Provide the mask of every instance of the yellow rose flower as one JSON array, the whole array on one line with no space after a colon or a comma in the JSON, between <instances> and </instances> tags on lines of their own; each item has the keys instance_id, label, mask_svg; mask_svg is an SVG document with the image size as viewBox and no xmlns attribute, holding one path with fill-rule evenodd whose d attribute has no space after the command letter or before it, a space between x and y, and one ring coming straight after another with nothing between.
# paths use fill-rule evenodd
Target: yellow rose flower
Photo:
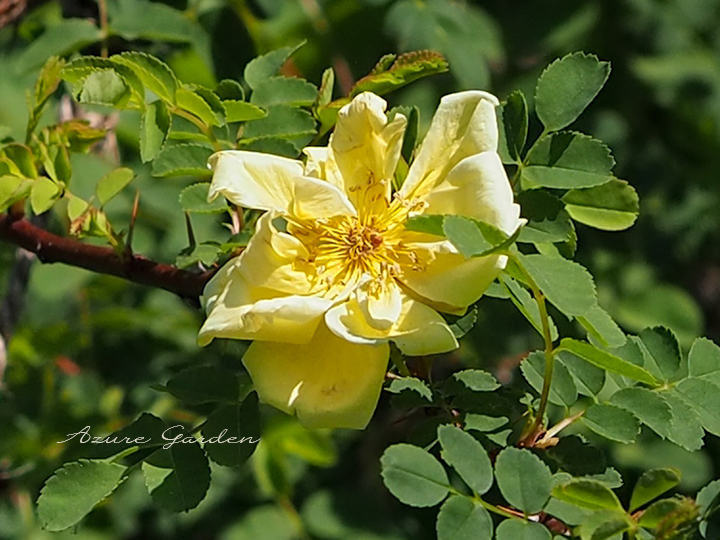
<instances>
[{"instance_id":1,"label":"yellow rose flower","mask_svg":"<svg viewBox=\"0 0 720 540\"><path fill-rule=\"evenodd\" d=\"M420 214L453 214L483 220L511 235L520 224L518 208L497 151L496 97L484 92L470 90L443 98L399 192L392 193L392 182L401 149L407 119L400 114L388 122L385 101L372 93L362 93L340 110L337 125L327 147L306 147L306 162L246 151L222 151L209 158L214 172L209 194L211 200L220 195L239 206L267 211L257 221L256 231L243 253L225 265L206 286L203 298L208 316L197 338L202 346L216 337L253 340L243 359L262 401L297 417L308 427L365 428L375 410L387 367L391 340L407 355L425 355L450 351L459 345L438 311L459 313L478 300L507 262L500 254L466 260L448 240L404 229L408 217Z\"/></svg>"}]
</instances>

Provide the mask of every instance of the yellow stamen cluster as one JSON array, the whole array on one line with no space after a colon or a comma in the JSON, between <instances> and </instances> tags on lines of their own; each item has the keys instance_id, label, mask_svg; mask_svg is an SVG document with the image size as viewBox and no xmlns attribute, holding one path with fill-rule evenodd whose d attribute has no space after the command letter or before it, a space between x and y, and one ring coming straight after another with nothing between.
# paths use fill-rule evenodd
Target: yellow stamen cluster
<instances>
[{"instance_id":1,"label":"yellow stamen cluster","mask_svg":"<svg viewBox=\"0 0 720 540\"><path fill-rule=\"evenodd\" d=\"M307 262L315 266L318 285L327 290L336 286L343 287L350 283L357 283L364 274L380 285L398 276L403 266L419 269L418 257L403 241L407 235L404 224L411 209L405 202L397 198L389 203L383 198L374 200L371 211L366 207L361 209L359 216L340 216L304 222L294 222L289 231L304 243L311 255Z\"/></svg>"}]
</instances>

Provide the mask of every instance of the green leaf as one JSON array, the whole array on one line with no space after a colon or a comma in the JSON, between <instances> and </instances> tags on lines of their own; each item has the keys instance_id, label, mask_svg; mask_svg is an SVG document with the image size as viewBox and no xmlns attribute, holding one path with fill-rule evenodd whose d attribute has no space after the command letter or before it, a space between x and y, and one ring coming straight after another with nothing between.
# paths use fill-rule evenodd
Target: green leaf
<instances>
[{"instance_id":1,"label":"green leaf","mask_svg":"<svg viewBox=\"0 0 720 540\"><path fill-rule=\"evenodd\" d=\"M647 371L640 367L602 350L588 343L578 341L571 338L564 338L560 344L559 349L569 351L590 363L598 367L630 378L653 386L659 386L658 381Z\"/></svg>"},{"instance_id":2,"label":"green leaf","mask_svg":"<svg viewBox=\"0 0 720 540\"><path fill-rule=\"evenodd\" d=\"M288 139L298 139L303 140L315 134L315 122L311 114L304 110L284 105L276 105L268 108L266 117L246 122L243 134L244 139L250 139L274 137L280 137Z\"/></svg>"},{"instance_id":3,"label":"green leaf","mask_svg":"<svg viewBox=\"0 0 720 540\"><path fill-rule=\"evenodd\" d=\"M713 502L715 502L720 494L720 479L712 481L703 487L698 493L696 499L696 503L698 507L702 512L703 517L707 517L708 513L712 508Z\"/></svg>"},{"instance_id":4,"label":"green leaf","mask_svg":"<svg viewBox=\"0 0 720 540\"><path fill-rule=\"evenodd\" d=\"M28 47L23 51L18 60L18 65L22 71L28 71L39 67L44 64L49 57L54 55L61 56L77 51L92 43L99 41L102 35L100 29L94 23L87 19L64 19L48 29Z\"/></svg>"},{"instance_id":5,"label":"green leaf","mask_svg":"<svg viewBox=\"0 0 720 540\"><path fill-rule=\"evenodd\" d=\"M660 378L665 381L671 380L676 374L680 366L681 360L679 345L675 336L670 329L663 327L655 327L650 329L646 329L641 332L639 336L650 355Z\"/></svg>"},{"instance_id":6,"label":"green leaf","mask_svg":"<svg viewBox=\"0 0 720 540\"><path fill-rule=\"evenodd\" d=\"M175 265L180 268L187 268L201 262L205 267L209 267L216 262L222 253L221 247L215 242L204 242L198 244L191 248L184 250L176 258Z\"/></svg>"},{"instance_id":7,"label":"green leaf","mask_svg":"<svg viewBox=\"0 0 720 540\"><path fill-rule=\"evenodd\" d=\"M12 173L29 178L37 178L38 174L34 156L31 149L25 145L17 143L11 143L3 147L1 152L8 158L17 169L17 171L11 171Z\"/></svg>"},{"instance_id":8,"label":"green leaf","mask_svg":"<svg viewBox=\"0 0 720 540\"><path fill-rule=\"evenodd\" d=\"M119 35L128 40L144 39L153 41L188 42L195 40L201 29L180 11L162 3L142 0L124 0L120 2L109 3L110 29L113 34Z\"/></svg>"},{"instance_id":9,"label":"green leaf","mask_svg":"<svg viewBox=\"0 0 720 540\"><path fill-rule=\"evenodd\" d=\"M535 455L528 450L510 447L501 451L495 463L495 473L498 486L502 494L509 504L522 511L531 514L540 512L548 500L552 489L552 475L549 468Z\"/></svg>"},{"instance_id":10,"label":"green leaf","mask_svg":"<svg viewBox=\"0 0 720 540\"><path fill-rule=\"evenodd\" d=\"M179 399L193 404L222 401L236 401L239 393L239 386L237 378L230 372L224 369L213 366L195 366L186 369L174 376L167 384L167 390L174 396Z\"/></svg>"},{"instance_id":11,"label":"green leaf","mask_svg":"<svg viewBox=\"0 0 720 540\"><path fill-rule=\"evenodd\" d=\"M393 379L387 389L390 393L398 394L407 390L413 391L431 403L433 399L432 392L426 383L423 381L414 377L403 377L398 379Z\"/></svg>"},{"instance_id":12,"label":"green leaf","mask_svg":"<svg viewBox=\"0 0 720 540\"><path fill-rule=\"evenodd\" d=\"M221 126L224 122L223 115L217 113L208 101L201 96L198 92L187 87L182 87L177 90L176 94L177 106L182 109L193 114L201 120L208 126Z\"/></svg>"},{"instance_id":13,"label":"green leaf","mask_svg":"<svg viewBox=\"0 0 720 540\"><path fill-rule=\"evenodd\" d=\"M453 374L452 378L463 385L466 389L476 392L490 392L495 390L500 387L500 385L493 375L485 371L477 369L466 369Z\"/></svg>"},{"instance_id":14,"label":"green leaf","mask_svg":"<svg viewBox=\"0 0 720 540\"><path fill-rule=\"evenodd\" d=\"M685 399L688 404L698 415L701 423L706 430L715 435L720 435L720 417L717 412L720 411L720 386L717 385L703 378L695 377L690 376L676 384L675 388Z\"/></svg>"},{"instance_id":15,"label":"green leaf","mask_svg":"<svg viewBox=\"0 0 720 540\"><path fill-rule=\"evenodd\" d=\"M295 143L289 140L277 137L257 139L249 141L241 138L238 142L238 150L244 150L273 154L293 159L299 157L301 149Z\"/></svg>"},{"instance_id":16,"label":"green leaf","mask_svg":"<svg viewBox=\"0 0 720 540\"><path fill-rule=\"evenodd\" d=\"M487 510L466 497L458 496L451 496L442 506L438 514L436 527L438 540L492 540L493 530L492 520Z\"/></svg>"},{"instance_id":17,"label":"green leaf","mask_svg":"<svg viewBox=\"0 0 720 540\"><path fill-rule=\"evenodd\" d=\"M259 419L258 402L257 394L252 393L240 404L230 404L219 407L211 413L202 428L203 438L207 441L203 447L210 459L221 465L235 467L244 464L255 450L261 435Z\"/></svg>"},{"instance_id":18,"label":"green leaf","mask_svg":"<svg viewBox=\"0 0 720 540\"><path fill-rule=\"evenodd\" d=\"M512 302L521 313L532 325L542 337L543 331L538 304L528 291L507 275L501 275L499 279L501 283L506 289ZM553 340L557 339L558 335L556 327L552 319L548 319L550 323L551 337Z\"/></svg>"},{"instance_id":19,"label":"green leaf","mask_svg":"<svg viewBox=\"0 0 720 540\"><path fill-rule=\"evenodd\" d=\"M47 530L55 532L64 530L76 524L96 506L112 493L119 485L127 468L121 465L107 461L95 460L82 460L74 462L67 463L54 474L45 484L38 499L38 518L42 527Z\"/></svg>"},{"instance_id":20,"label":"green leaf","mask_svg":"<svg viewBox=\"0 0 720 540\"><path fill-rule=\"evenodd\" d=\"M279 70L289 57L302 46L305 42L303 41L294 46L283 47L251 60L246 66L244 72L244 78L248 85L253 89L255 89L268 79L275 76Z\"/></svg>"},{"instance_id":21,"label":"green leaf","mask_svg":"<svg viewBox=\"0 0 720 540\"><path fill-rule=\"evenodd\" d=\"M576 317L578 322L586 329L589 337L591 336L604 347L620 347L627 341L624 333L606 311L597 305L584 315Z\"/></svg>"},{"instance_id":22,"label":"green leaf","mask_svg":"<svg viewBox=\"0 0 720 540\"><path fill-rule=\"evenodd\" d=\"M500 523L496 531L496 540L552 540L552 536L549 530L541 524L530 521L522 521L518 519L506 519Z\"/></svg>"},{"instance_id":23,"label":"green leaf","mask_svg":"<svg viewBox=\"0 0 720 540\"><path fill-rule=\"evenodd\" d=\"M567 369L562 363L557 362L554 364L553 377L551 383L549 399L552 404L569 407L577 401L578 396L578 392L572 377ZM544 385L545 353L542 351L534 351L527 356L520 364L521 372L530 385L540 394Z\"/></svg>"},{"instance_id":24,"label":"green leaf","mask_svg":"<svg viewBox=\"0 0 720 540\"><path fill-rule=\"evenodd\" d=\"M635 526L624 512L617 510L601 510L592 513L587 517L576 531L580 536L581 540L622 540L624 532L629 529Z\"/></svg>"},{"instance_id":25,"label":"green leaf","mask_svg":"<svg viewBox=\"0 0 720 540\"><path fill-rule=\"evenodd\" d=\"M188 511L196 507L204 498L210 484L210 470L207 458L194 437L179 426L173 426L164 432L164 438L183 437L179 440L166 443L171 444L170 448L157 450L143 462L142 467L146 486L155 503L168 510L176 512Z\"/></svg>"},{"instance_id":26,"label":"green leaf","mask_svg":"<svg viewBox=\"0 0 720 540\"><path fill-rule=\"evenodd\" d=\"M522 161L522 153L526 142L528 126L528 109L524 94L520 91L514 91L508 97L502 108L503 129L508 150L511 157L518 162Z\"/></svg>"},{"instance_id":27,"label":"green leaf","mask_svg":"<svg viewBox=\"0 0 720 540\"><path fill-rule=\"evenodd\" d=\"M605 482L605 479L593 478L596 476L603 476L607 470L607 466L605 456L601 450L588 442L578 435L568 435L560 438L555 446L548 448L546 454L547 458L557 463L559 469L568 473L574 476L582 476Z\"/></svg>"},{"instance_id":28,"label":"green leaf","mask_svg":"<svg viewBox=\"0 0 720 540\"><path fill-rule=\"evenodd\" d=\"M601 90L610 74L610 63L599 61L597 57L579 52L567 55L561 59L556 60L545 69L538 80L535 97L537 114L547 131L555 131L563 128L575 121Z\"/></svg>"},{"instance_id":29,"label":"green leaf","mask_svg":"<svg viewBox=\"0 0 720 540\"><path fill-rule=\"evenodd\" d=\"M116 73L127 87L130 93L128 97L128 101L123 101L115 105L117 107L130 107L130 99L134 100L136 108L144 107L144 99L145 91L143 83L133 70L127 66L105 58L90 56L81 56L65 65L61 73L62 78L75 85L75 92L78 93L82 92L84 84L91 75L99 73L103 71L107 71Z\"/></svg>"},{"instance_id":30,"label":"green leaf","mask_svg":"<svg viewBox=\"0 0 720 540\"><path fill-rule=\"evenodd\" d=\"M313 104L317 98L318 94L318 90L314 85L303 79L286 77L271 77L263 81L256 85L251 96L250 102L255 105L262 107L266 107L274 105L283 104L294 106L309 106Z\"/></svg>"},{"instance_id":31,"label":"green leaf","mask_svg":"<svg viewBox=\"0 0 720 540\"><path fill-rule=\"evenodd\" d=\"M60 74L65 64L64 60L56 56L51 56L44 64L38 77L34 89L35 109L38 110L52 95L57 89L61 81Z\"/></svg>"},{"instance_id":32,"label":"green leaf","mask_svg":"<svg viewBox=\"0 0 720 540\"><path fill-rule=\"evenodd\" d=\"M405 504L418 507L424 507L433 506L443 500L448 492L449 482L443 466L430 454L421 448L406 444L396 444L386 449L381 458L382 477L386 486L395 497Z\"/></svg>"},{"instance_id":33,"label":"green leaf","mask_svg":"<svg viewBox=\"0 0 720 540\"><path fill-rule=\"evenodd\" d=\"M134 170L123 167L112 171L100 179L96 187L96 196L101 207L122 191L135 177Z\"/></svg>"},{"instance_id":34,"label":"green leaf","mask_svg":"<svg viewBox=\"0 0 720 540\"><path fill-rule=\"evenodd\" d=\"M131 51L129 52L124 52L119 55L114 55L110 60L116 64L123 65L133 71L142 82L145 87L156 95L161 99L171 105L175 105L175 95L177 90L180 85L174 73L169 66L154 56L138 51Z\"/></svg>"},{"instance_id":35,"label":"green leaf","mask_svg":"<svg viewBox=\"0 0 720 540\"><path fill-rule=\"evenodd\" d=\"M598 395L604 386L605 380L605 371L575 355L567 351L556 352L556 361L566 366L574 380L579 393L590 397Z\"/></svg>"},{"instance_id":36,"label":"green leaf","mask_svg":"<svg viewBox=\"0 0 720 540\"><path fill-rule=\"evenodd\" d=\"M444 0L426 0L421 3L411 0L402 0L393 2L385 17L385 26L391 35L397 36L399 50L425 49L439 52L446 56L460 90L490 87L488 63L503 59L503 46L498 25L486 12L475 4L451 2Z\"/></svg>"},{"instance_id":37,"label":"green leaf","mask_svg":"<svg viewBox=\"0 0 720 540\"><path fill-rule=\"evenodd\" d=\"M505 417L493 417L479 414L467 413L465 417L465 423L464 430L472 430L482 432L491 432L505 425L509 422L509 419Z\"/></svg>"},{"instance_id":38,"label":"green leaf","mask_svg":"<svg viewBox=\"0 0 720 540\"><path fill-rule=\"evenodd\" d=\"M166 104L159 100L148 104L147 104L143 112L140 128L140 154L143 162L147 162L155 159L163 147L168 136L173 121Z\"/></svg>"},{"instance_id":39,"label":"green leaf","mask_svg":"<svg viewBox=\"0 0 720 540\"><path fill-rule=\"evenodd\" d=\"M607 404L596 403L586 410L581 420L590 429L599 435L607 439L621 443L628 444L634 442L640 431L640 424L634 415L629 411L613 405Z\"/></svg>"},{"instance_id":40,"label":"green leaf","mask_svg":"<svg viewBox=\"0 0 720 540\"><path fill-rule=\"evenodd\" d=\"M364 92L372 92L378 95L385 95L423 77L448 71L448 63L442 55L433 51L425 50L405 53L398 56L390 66L378 64L372 72L358 81L352 89L349 95L350 99Z\"/></svg>"},{"instance_id":41,"label":"green leaf","mask_svg":"<svg viewBox=\"0 0 720 540\"><path fill-rule=\"evenodd\" d=\"M149 413L142 413L139 417L130 424L119 430L103 438L104 442L101 444L93 445L93 457L108 458L120 453L133 446L137 446L140 448L149 448L165 444L168 442L161 436L167 427L161 419Z\"/></svg>"},{"instance_id":42,"label":"green leaf","mask_svg":"<svg viewBox=\"0 0 720 540\"><path fill-rule=\"evenodd\" d=\"M265 117L267 113L261 108L246 102L237 100L231 100L223 100L222 103L226 111L226 120L228 123L235 122L242 122L259 119Z\"/></svg>"},{"instance_id":43,"label":"green leaf","mask_svg":"<svg viewBox=\"0 0 720 540\"><path fill-rule=\"evenodd\" d=\"M633 512L678 485L681 479L680 473L677 469L667 468L659 468L646 471L641 475L633 490L630 503L629 511Z\"/></svg>"},{"instance_id":44,"label":"green leaf","mask_svg":"<svg viewBox=\"0 0 720 540\"><path fill-rule=\"evenodd\" d=\"M609 403L620 407L631 412L644 424L645 424L663 438L667 437L671 428L673 421L672 411L667 403L660 395L645 388L637 387L621 389L610 397Z\"/></svg>"},{"instance_id":45,"label":"green leaf","mask_svg":"<svg viewBox=\"0 0 720 540\"><path fill-rule=\"evenodd\" d=\"M245 98L245 94L241 84L235 80L229 79L224 79L218 83L214 90L218 97L223 100L238 101L242 102Z\"/></svg>"},{"instance_id":46,"label":"green leaf","mask_svg":"<svg viewBox=\"0 0 720 540\"><path fill-rule=\"evenodd\" d=\"M599 481L586 479L575 479L565 483L554 487L552 491L552 496L560 500L577 506L595 511L608 509L613 510L622 510L622 506L616 495L603 483Z\"/></svg>"},{"instance_id":47,"label":"green leaf","mask_svg":"<svg viewBox=\"0 0 720 540\"><path fill-rule=\"evenodd\" d=\"M476 306L472 306L465 315L454 319L450 316L448 316L448 325L453 334L456 339L460 339L469 333L475 325L477 321L477 316L478 314Z\"/></svg>"},{"instance_id":48,"label":"green leaf","mask_svg":"<svg viewBox=\"0 0 720 540\"><path fill-rule=\"evenodd\" d=\"M662 522L667 520L670 515L679 511L682 509L682 502L677 499L665 499L663 500L657 501L648 507L640 516L638 524L649 529L653 529L659 526Z\"/></svg>"},{"instance_id":49,"label":"green leaf","mask_svg":"<svg viewBox=\"0 0 720 540\"><path fill-rule=\"evenodd\" d=\"M316 104L317 107L326 107L332 100L335 82L335 73L333 68L329 67L322 73L321 84L318 92L318 96Z\"/></svg>"},{"instance_id":50,"label":"green leaf","mask_svg":"<svg viewBox=\"0 0 720 540\"><path fill-rule=\"evenodd\" d=\"M574 189L565 194L562 199L565 204L568 214L576 221L602 230L615 231L623 230L634 224L639 212L639 199L636 190L625 181L614 178L602 185L585 189Z\"/></svg>"},{"instance_id":51,"label":"green leaf","mask_svg":"<svg viewBox=\"0 0 720 540\"><path fill-rule=\"evenodd\" d=\"M0 212L4 212L9 207L16 202L25 198L30 194L34 181L16 176L5 175L0 177Z\"/></svg>"},{"instance_id":52,"label":"green leaf","mask_svg":"<svg viewBox=\"0 0 720 540\"><path fill-rule=\"evenodd\" d=\"M688 358L688 369L690 375L704 378L712 382L720 383L720 348L712 341L706 338L701 338L696 339L693 343Z\"/></svg>"},{"instance_id":53,"label":"green leaf","mask_svg":"<svg viewBox=\"0 0 720 540\"><path fill-rule=\"evenodd\" d=\"M574 132L561 132L543 136L536 141L529 151L522 167L522 178L533 186L539 186L562 189L585 188L601 185L611 181L613 177L611 172L615 162L608 148L600 141L589 136Z\"/></svg>"},{"instance_id":54,"label":"green leaf","mask_svg":"<svg viewBox=\"0 0 720 540\"><path fill-rule=\"evenodd\" d=\"M494 246L485 238L480 229L471 219L461 216L446 216L443 222L443 232L464 257L469 258L475 256L479 256L493 249Z\"/></svg>"},{"instance_id":55,"label":"green leaf","mask_svg":"<svg viewBox=\"0 0 720 540\"><path fill-rule=\"evenodd\" d=\"M46 177L39 177L32 185L30 196L31 207L34 214L39 215L50 209L58 198L62 195L62 189L60 185Z\"/></svg>"},{"instance_id":56,"label":"green leaf","mask_svg":"<svg viewBox=\"0 0 720 540\"><path fill-rule=\"evenodd\" d=\"M546 191L540 190L523 191L517 198L517 202L521 205L523 217L528 218L528 223L523 227L517 240L518 242L533 243L546 243L565 242L571 240L573 233L573 225L568 214L564 210L564 206L560 199Z\"/></svg>"},{"instance_id":57,"label":"green leaf","mask_svg":"<svg viewBox=\"0 0 720 540\"><path fill-rule=\"evenodd\" d=\"M187 176L189 175L203 177L207 177L211 176L211 172L207 165L208 158L212 155L213 150L205 146L194 144L180 144L172 146L165 146L153 162L152 167L153 175L159 177Z\"/></svg>"},{"instance_id":58,"label":"green leaf","mask_svg":"<svg viewBox=\"0 0 720 540\"><path fill-rule=\"evenodd\" d=\"M438 236L445 237L445 233L443 227L445 216L441 215L418 215L407 219L405 223L405 228L412 231L421 232Z\"/></svg>"},{"instance_id":59,"label":"green leaf","mask_svg":"<svg viewBox=\"0 0 720 540\"><path fill-rule=\"evenodd\" d=\"M208 202L208 194L210 185L206 182L190 185L181 191L180 198L180 202L184 211L194 213L202 213L206 214L215 213L221 213L228 210L228 205L223 197L217 197L212 202Z\"/></svg>"},{"instance_id":60,"label":"green leaf","mask_svg":"<svg viewBox=\"0 0 720 540\"><path fill-rule=\"evenodd\" d=\"M584 315L593 309L597 303L594 283L591 276L587 270L579 264L560 257L553 257L536 254L520 256L519 261L551 303L568 316Z\"/></svg>"},{"instance_id":61,"label":"green leaf","mask_svg":"<svg viewBox=\"0 0 720 540\"><path fill-rule=\"evenodd\" d=\"M121 108L128 102L131 96L131 92L129 87L121 76L116 71L109 69L92 72L84 81L79 97L79 101L86 103L96 104Z\"/></svg>"},{"instance_id":62,"label":"green leaf","mask_svg":"<svg viewBox=\"0 0 720 540\"><path fill-rule=\"evenodd\" d=\"M698 414L677 391L673 390L660 392L660 394L670 408L673 416L673 421L668 432L668 439L689 451L699 450L703 445L703 438L705 433Z\"/></svg>"},{"instance_id":63,"label":"green leaf","mask_svg":"<svg viewBox=\"0 0 720 540\"><path fill-rule=\"evenodd\" d=\"M481 495L485 493L492 487L493 480L492 464L487 453L481 444L471 435L452 425L443 425L438 428L438 437L442 450L441 456L443 460L454 468L466 484L475 492Z\"/></svg>"}]
</instances>

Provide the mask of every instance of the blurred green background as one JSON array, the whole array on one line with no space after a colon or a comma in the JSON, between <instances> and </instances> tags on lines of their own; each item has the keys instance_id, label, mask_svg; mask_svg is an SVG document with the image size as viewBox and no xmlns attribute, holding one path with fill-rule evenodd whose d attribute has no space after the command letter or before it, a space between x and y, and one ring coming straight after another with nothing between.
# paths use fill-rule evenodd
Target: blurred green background
<instances>
[{"instance_id":1,"label":"blurred green background","mask_svg":"<svg viewBox=\"0 0 720 540\"><path fill-rule=\"evenodd\" d=\"M110 52L144 49L171 64L181 80L211 86L224 77L240 80L245 64L258 54L307 40L285 70L318 84L324 68L335 67L339 95L367 72L384 53L423 49L438 50L450 61L450 73L417 82L387 98L391 105L419 105L424 127L443 94L470 88L489 90L503 99L515 88L523 90L532 108L534 82L547 63L569 51L584 50L612 63L612 76L596 101L572 128L594 135L608 144L617 159L616 175L631 182L641 196L641 215L633 229L620 233L603 233L579 225L577 258L595 275L601 303L629 333L657 323L673 328L685 349L699 334L720 340L720 0L536 0L532 2L424 0L198 0L168 2L176 17L153 18L147 0L107 0L123 36L110 40ZM204 411L182 409L174 399L151 388L189 365L210 361L239 372L242 344L217 344L203 350L194 345L202 314L172 295L70 267L31 264L27 289L13 246L0 246L0 294L19 301L6 311L1 327L7 339L7 363L0 390L0 539L51 537L36 526L32 507L43 481L64 461L92 455L88 445L55 443L88 424L98 434L116 430L141 410L185 422ZM385 396L367 432L308 432L282 416L266 410L264 441L250 465L238 471L215 466L210 494L195 511L180 516L156 509L137 474L74 532L72 538L198 538L287 540L298 537L361 540L434 538L434 510L414 510L396 502L380 483L378 457L388 444L408 438L413 421L399 421ZM135 185L142 193L134 243L135 251L168 263L188 244L178 193L192 178L154 179L137 154L138 117L128 112L108 121L117 122L117 144L108 153L74 156L73 192L89 196L97 180L114 167L112 153L140 173ZM97 4L89 0L54 0L30 4L25 15L0 30L0 137L23 138L26 119L25 93L49 54L71 52L62 37L47 39L64 18L98 18ZM486 297L479 304L479 323L457 353L438 360L438 370L456 369L461 365L484 366L506 383L519 380L518 358L540 344L527 323L508 303ZM682 489L691 494L719 473L720 443L708 434L705 449L691 454L646 432L636 445L607 447L607 459L629 480L640 471L657 466L676 466L683 471ZM134 193L127 189L106 208L112 221L126 227ZM198 240L210 240L224 230L213 216L195 216L192 221ZM49 218L50 229L62 229L59 219ZM58 109L53 105L46 121L56 121ZM99 48L91 44L83 53L99 54ZM536 121L530 134L541 132Z\"/></svg>"}]
</instances>

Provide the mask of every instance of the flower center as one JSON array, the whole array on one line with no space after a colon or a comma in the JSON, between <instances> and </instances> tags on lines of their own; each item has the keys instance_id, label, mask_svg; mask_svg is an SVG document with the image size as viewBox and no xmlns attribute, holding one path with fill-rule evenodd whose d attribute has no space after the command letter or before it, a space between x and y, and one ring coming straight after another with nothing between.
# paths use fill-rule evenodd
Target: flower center
<instances>
[{"instance_id":1,"label":"flower center","mask_svg":"<svg viewBox=\"0 0 720 540\"><path fill-rule=\"evenodd\" d=\"M403 241L407 235L404 223L410 210L401 200L395 200L385 206L384 211L359 217L349 216L339 216L298 223L294 223L290 231L305 244L310 254L308 262L314 266L317 277L317 283L320 288L327 290L358 282L363 275L369 276L374 282L386 282L397 277L405 265L418 269L418 257Z\"/></svg>"}]
</instances>

